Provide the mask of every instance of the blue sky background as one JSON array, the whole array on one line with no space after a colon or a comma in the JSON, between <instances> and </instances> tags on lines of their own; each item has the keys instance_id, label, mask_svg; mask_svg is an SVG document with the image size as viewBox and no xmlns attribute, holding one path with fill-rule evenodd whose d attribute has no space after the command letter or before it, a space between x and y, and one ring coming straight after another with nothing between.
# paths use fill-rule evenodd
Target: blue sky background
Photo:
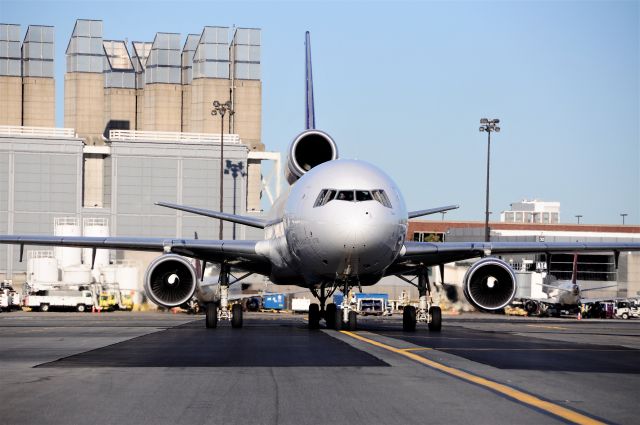
<instances>
[{"instance_id":1,"label":"blue sky background","mask_svg":"<svg viewBox=\"0 0 640 425\"><path fill-rule=\"evenodd\" d=\"M409 209L420 209L453 203L461 203L461 209L447 214L448 219L483 220L485 186L486 134L478 131L480 117L500 118L502 131L492 138L491 208L494 219L513 202L526 198L561 202L561 222L575 222L575 214L582 214L582 223L621 223L620 212L628 213L627 223L640 224L640 1L564 1L381 2L161 1L0 1L0 22L21 24L23 37L29 24L54 25L56 33L57 124L62 127L64 52L76 18L104 20L104 38L151 41L157 32L200 33L204 25L262 28L263 140L268 150L285 152L290 141L304 126L304 30L312 33L317 127L329 132L338 143L342 157L364 159L383 167L403 189Z\"/></svg>"}]
</instances>

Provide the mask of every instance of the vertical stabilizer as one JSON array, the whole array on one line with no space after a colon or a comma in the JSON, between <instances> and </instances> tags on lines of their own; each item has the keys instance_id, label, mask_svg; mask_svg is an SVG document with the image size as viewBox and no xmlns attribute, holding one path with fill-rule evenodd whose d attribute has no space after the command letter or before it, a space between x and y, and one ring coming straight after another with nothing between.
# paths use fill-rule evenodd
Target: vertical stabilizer
<instances>
[{"instance_id":1,"label":"vertical stabilizer","mask_svg":"<svg viewBox=\"0 0 640 425\"><path fill-rule=\"evenodd\" d=\"M315 129L315 116L314 107L313 86L310 39L310 34L307 30L305 42L306 56L306 102L305 129Z\"/></svg>"}]
</instances>

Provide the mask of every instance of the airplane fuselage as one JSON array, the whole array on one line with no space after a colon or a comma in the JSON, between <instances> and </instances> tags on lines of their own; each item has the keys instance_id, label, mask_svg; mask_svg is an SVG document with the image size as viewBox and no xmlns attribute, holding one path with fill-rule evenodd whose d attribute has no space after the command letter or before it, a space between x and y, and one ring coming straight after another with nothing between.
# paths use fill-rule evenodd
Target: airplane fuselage
<instances>
[{"instance_id":1,"label":"airplane fuselage","mask_svg":"<svg viewBox=\"0 0 640 425\"><path fill-rule=\"evenodd\" d=\"M353 284L370 285L377 283L401 251L407 230L408 215L403 198L397 186L383 171L369 163L353 160L333 160L317 166L302 176L275 206L276 214L282 219L265 228L265 239L260 250L268 254L272 262L271 280L278 284L294 284L307 287L317 287L323 284L332 284L337 281L348 281Z\"/></svg>"}]
</instances>

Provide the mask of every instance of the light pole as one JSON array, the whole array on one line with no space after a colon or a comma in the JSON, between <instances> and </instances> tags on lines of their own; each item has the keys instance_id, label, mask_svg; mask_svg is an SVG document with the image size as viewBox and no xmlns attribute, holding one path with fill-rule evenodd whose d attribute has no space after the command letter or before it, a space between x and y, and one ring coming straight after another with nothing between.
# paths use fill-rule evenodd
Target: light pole
<instances>
[{"instance_id":1,"label":"light pole","mask_svg":"<svg viewBox=\"0 0 640 425\"><path fill-rule=\"evenodd\" d=\"M488 137L487 154L487 162L486 185L486 198L485 221L485 242L490 242L489 217L489 192L490 170L490 150L491 132L500 132L500 127L496 125L501 121L498 119L491 119L483 118L479 121L481 125L479 129L480 132L487 132Z\"/></svg>"},{"instance_id":2,"label":"light pole","mask_svg":"<svg viewBox=\"0 0 640 425\"><path fill-rule=\"evenodd\" d=\"M620 215L622 218L622 224L625 225L625 217L628 216L628 213L621 213Z\"/></svg>"},{"instance_id":3,"label":"light pole","mask_svg":"<svg viewBox=\"0 0 640 425\"><path fill-rule=\"evenodd\" d=\"M226 160L226 169L224 170L224 174L231 174L233 181L233 214L236 215L236 204L237 196L236 198L237 182L237 178L239 175L244 178L247 174L243 172L244 166L242 162L234 163L230 160ZM236 222L233 225L232 239L235 240L236 238Z\"/></svg>"},{"instance_id":4,"label":"light pole","mask_svg":"<svg viewBox=\"0 0 640 425\"><path fill-rule=\"evenodd\" d=\"M577 224L580 224L580 219L584 216L582 215L575 215L575 216L577 219Z\"/></svg>"},{"instance_id":5,"label":"light pole","mask_svg":"<svg viewBox=\"0 0 640 425\"><path fill-rule=\"evenodd\" d=\"M224 115L228 112L231 117L234 113L232 108L232 104L230 100L223 104L216 100L213 103L213 109L211 112L212 116L220 115L221 119L220 148L220 185L219 194L220 204L219 209L222 214L223 210L223 180L224 150L223 152L224 141L223 137L224 133ZM219 223L219 239L223 240L223 220L221 219Z\"/></svg>"}]
</instances>

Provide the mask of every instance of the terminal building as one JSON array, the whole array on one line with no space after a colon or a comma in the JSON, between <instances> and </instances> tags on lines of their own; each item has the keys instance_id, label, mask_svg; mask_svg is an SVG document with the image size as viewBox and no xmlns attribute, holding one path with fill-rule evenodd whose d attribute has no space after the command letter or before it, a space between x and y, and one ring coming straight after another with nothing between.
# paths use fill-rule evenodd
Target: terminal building
<instances>
[{"instance_id":1,"label":"terminal building","mask_svg":"<svg viewBox=\"0 0 640 425\"><path fill-rule=\"evenodd\" d=\"M622 225L553 224L538 222L525 223L515 222L489 222L490 240L498 242L640 242L640 226ZM589 297L634 298L640 297L640 252L621 252L617 259L612 252L579 255L577 265L578 269L577 280L586 288L593 287L612 286L606 289L590 292ZM534 280L542 274L552 274L558 279L568 280L572 278L573 257L570 253L553 255L549 262L550 270L546 270L547 259L544 254L534 255L509 255L502 258L512 264L518 278L519 289L517 297L535 297L541 293ZM447 221L411 220L409 224L408 239L416 241L480 242L484 241L485 231L484 222L468 221ZM463 261L447 266L445 273L446 283L461 284L464 273L472 262ZM436 271L434 277L438 282L440 278Z\"/></svg>"},{"instance_id":2,"label":"terminal building","mask_svg":"<svg viewBox=\"0 0 640 425\"><path fill-rule=\"evenodd\" d=\"M66 46L66 72L64 76L64 128L56 128L54 56L55 31L53 27L30 25L22 38L20 25L0 24L0 234L53 234L60 231L85 234L83 223L102 223L104 236L194 237L218 239L218 221L189 215L154 205L158 200L219 210L220 156L222 140L224 145L223 179L225 212L244 214L261 214L262 160L274 160L279 167L279 156L266 151L261 136L262 86L260 74L260 29L205 26L199 34L157 33L153 40L128 43L125 38L110 41L103 38L103 23L98 20L77 20ZM30 279L28 265L20 261L17 247L2 245L0 249L0 279L10 279L19 284ZM65 267L88 266L86 259L75 255L79 264L71 265L49 247L25 247L34 251L29 258L57 258L58 280L62 281ZM110 252L105 262L134 261L139 262L139 281L152 253ZM260 230L225 223L224 238L263 238ZM211 114L215 100L221 103L231 102L234 113L225 115L223 136L221 118Z\"/></svg>"}]
</instances>

